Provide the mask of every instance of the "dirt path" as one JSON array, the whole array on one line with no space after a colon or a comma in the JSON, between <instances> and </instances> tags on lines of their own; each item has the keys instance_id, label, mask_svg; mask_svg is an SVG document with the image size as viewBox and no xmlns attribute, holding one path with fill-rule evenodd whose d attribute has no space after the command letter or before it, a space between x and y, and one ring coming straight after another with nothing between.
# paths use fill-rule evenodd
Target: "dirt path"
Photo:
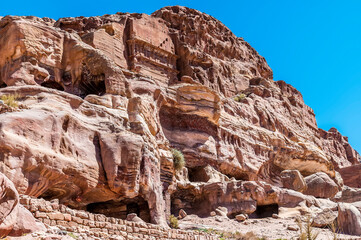
<instances>
[{"instance_id":1,"label":"dirt path","mask_svg":"<svg viewBox=\"0 0 361 240\"><path fill-rule=\"evenodd\" d=\"M200 229L201 231L216 232L214 231L235 233L236 232L244 234L251 232L255 234L258 238L271 240L276 239L297 239L300 233L298 224L295 218L280 218L276 219L271 217L259 219L248 219L243 222L239 222L233 219L218 216L205 218L201 218L195 215L190 215L179 221L180 228L185 229ZM333 240L333 233L329 229L313 228L314 233L320 232L316 240ZM361 240L361 235L360 237L341 234L337 234L337 239L354 239Z\"/></svg>"}]
</instances>

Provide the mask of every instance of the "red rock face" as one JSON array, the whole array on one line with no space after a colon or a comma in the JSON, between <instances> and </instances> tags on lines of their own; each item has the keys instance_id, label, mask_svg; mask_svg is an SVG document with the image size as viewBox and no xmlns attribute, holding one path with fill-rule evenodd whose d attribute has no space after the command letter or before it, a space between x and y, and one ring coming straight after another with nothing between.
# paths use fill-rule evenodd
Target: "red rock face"
<instances>
[{"instance_id":1,"label":"red rock face","mask_svg":"<svg viewBox=\"0 0 361 240\"><path fill-rule=\"evenodd\" d=\"M210 16L193 9L175 6L176 7L165 7L153 13L152 16L159 17L165 20L171 32L176 49L176 54L179 56L178 65L181 76L185 75L190 76L196 81L228 97L236 94L247 87L250 78L260 76L267 78L272 78L272 71L267 64L264 58L259 55L250 45L241 38L237 38L230 30L219 21Z\"/></svg>"},{"instance_id":2,"label":"red rock face","mask_svg":"<svg viewBox=\"0 0 361 240\"><path fill-rule=\"evenodd\" d=\"M301 93L283 81L273 81L271 70L264 59L247 42L237 37L219 21L206 14L183 7L167 7L157 11L150 16L143 14L118 14L99 17L62 18L57 21L32 17L5 17L0 20L0 96L17 94L21 109L0 104L0 170L13 181L19 192L48 199L59 198L60 202L72 207L97 212L107 209L106 214L123 218L130 213L136 213L144 220L166 225L166 214L179 210L179 199L185 196L187 209L203 204L199 199L207 199L210 211L220 205L232 206L231 214L255 211L255 205L283 204L289 200L298 203L306 198L301 193L285 192L276 186L283 186L280 174L283 170L298 170L304 177L319 172L325 172L338 187L342 185L336 170L359 163L360 156L334 128L327 132L318 128L313 110L304 103ZM174 171L171 147L183 151L187 166L181 171ZM264 195L240 196L233 198L226 194L226 185L236 195L238 189L247 189L248 184L254 189L258 188ZM245 181L262 180L267 183L241 183ZM219 191L225 192L220 200L214 199ZM197 182L203 182L202 189L197 191ZM247 201L246 205L238 206L236 201Z\"/></svg>"},{"instance_id":3,"label":"red rock face","mask_svg":"<svg viewBox=\"0 0 361 240\"><path fill-rule=\"evenodd\" d=\"M347 167L338 169L341 175L344 180L344 184L348 186L357 188L361 188L361 176L360 171L361 173L361 164L356 164L358 165L354 165Z\"/></svg>"},{"instance_id":4,"label":"red rock face","mask_svg":"<svg viewBox=\"0 0 361 240\"><path fill-rule=\"evenodd\" d=\"M331 159L337 169L350 166L356 164L360 163L361 159L359 154L354 150L348 142L348 138L340 134L337 129L332 128L328 131L320 130L320 135L323 142L323 149L330 153Z\"/></svg>"}]
</instances>

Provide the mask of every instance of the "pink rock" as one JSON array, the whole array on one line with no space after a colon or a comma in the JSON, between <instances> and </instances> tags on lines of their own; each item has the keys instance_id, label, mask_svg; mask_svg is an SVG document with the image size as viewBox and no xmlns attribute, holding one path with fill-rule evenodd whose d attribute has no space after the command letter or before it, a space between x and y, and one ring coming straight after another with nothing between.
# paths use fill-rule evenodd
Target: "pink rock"
<instances>
[{"instance_id":1,"label":"pink rock","mask_svg":"<svg viewBox=\"0 0 361 240\"><path fill-rule=\"evenodd\" d=\"M282 171L280 176L281 176L283 187L295 190L296 191L302 192L306 190L307 188L306 182L300 172L296 170L285 170L283 171Z\"/></svg>"},{"instance_id":2,"label":"pink rock","mask_svg":"<svg viewBox=\"0 0 361 240\"><path fill-rule=\"evenodd\" d=\"M305 178L306 183L307 185L307 189L304 193L307 195L310 195L321 198L330 198L334 197L339 190L338 187L334 181L326 174L322 172L320 172L309 176Z\"/></svg>"},{"instance_id":3,"label":"pink rock","mask_svg":"<svg viewBox=\"0 0 361 240\"><path fill-rule=\"evenodd\" d=\"M4 237L9 235L18 219L19 211L19 197L18 193L13 184L6 176L0 173L0 192L1 196L0 209L0 237Z\"/></svg>"},{"instance_id":4,"label":"pink rock","mask_svg":"<svg viewBox=\"0 0 361 240\"><path fill-rule=\"evenodd\" d=\"M342 180L335 170L356 164L360 159L359 155L336 129L325 131L318 128L313 110L305 104L301 93L284 81L274 81L272 71L265 60L244 40L236 36L223 24L209 15L184 7L175 6L162 8L151 15L122 13L93 17L62 18L57 21L44 18L7 16L0 19L0 95L19 95L18 102L25 108L13 109L2 105L0 112L0 157L2 161L1 171L12 181L20 193L38 197L59 199L59 203L63 203L73 207L124 219L131 212L138 212L141 219L166 226L166 215L180 209L206 215L220 206L227 206L228 215L255 212L258 206L269 205L295 206L304 200L311 205L313 198L291 190L275 187L282 185L281 172L291 168L306 176L322 172L327 176L313 185L309 193L319 197L332 197L342 186ZM16 195L3 204L3 232L9 232L16 215ZM174 170L171 148L179 149L187 161L181 177ZM34 205L30 203L32 212L43 210L49 212L59 209L64 213L66 207L57 203L46 205ZM300 191L304 190L302 180L290 183L290 188ZM346 174L346 184L357 177ZM320 186L330 187L325 193Z\"/></svg>"},{"instance_id":5,"label":"pink rock","mask_svg":"<svg viewBox=\"0 0 361 240\"><path fill-rule=\"evenodd\" d=\"M359 210L355 207L350 204L344 203L340 203L338 206L338 213L337 222L338 226L342 231L342 232L353 235L360 236L361 234L361 214Z\"/></svg>"},{"instance_id":6,"label":"pink rock","mask_svg":"<svg viewBox=\"0 0 361 240\"><path fill-rule=\"evenodd\" d=\"M21 236L24 234L30 233L32 232L46 230L45 226L41 223L36 222L32 214L19 203L19 197L18 193L13 184L6 176L0 173L0 193L2 197L0 205L0 236L4 237L9 235L12 236Z\"/></svg>"}]
</instances>

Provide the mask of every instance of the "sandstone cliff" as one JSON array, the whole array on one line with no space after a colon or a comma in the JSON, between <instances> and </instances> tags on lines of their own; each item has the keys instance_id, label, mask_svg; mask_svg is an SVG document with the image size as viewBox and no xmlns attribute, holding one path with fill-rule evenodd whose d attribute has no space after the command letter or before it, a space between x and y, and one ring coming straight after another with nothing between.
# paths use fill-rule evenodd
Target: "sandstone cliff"
<instances>
[{"instance_id":1,"label":"sandstone cliff","mask_svg":"<svg viewBox=\"0 0 361 240\"><path fill-rule=\"evenodd\" d=\"M315 199L283 188L281 174L283 170L298 170L305 178L322 171L337 188L332 197L344 186L338 170L360 163L360 156L334 127L327 131L318 128L313 110L304 103L301 93L285 82L273 80L272 71L264 59L244 40L235 36L227 27L212 17L196 10L176 6L162 8L151 15L120 13L98 17L61 18L57 21L47 18L5 16L0 21L0 96L16 96L19 107L0 106L0 171L12 180L20 193L47 199L58 199L67 206L123 219L130 213L136 213L145 221L165 225L168 214L183 209L205 216L219 206L228 207L230 216L242 212L253 213L258 206L275 204L281 206L296 205L305 199L309 205L316 204ZM180 171L174 169L171 148L180 149L186 160L186 167ZM199 208L207 202L207 208Z\"/></svg>"}]
</instances>

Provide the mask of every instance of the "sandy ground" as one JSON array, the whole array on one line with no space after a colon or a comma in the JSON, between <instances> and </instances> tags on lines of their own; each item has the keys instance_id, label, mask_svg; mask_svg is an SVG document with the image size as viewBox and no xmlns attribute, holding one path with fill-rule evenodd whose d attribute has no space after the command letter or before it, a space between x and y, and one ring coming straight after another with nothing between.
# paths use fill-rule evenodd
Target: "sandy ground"
<instances>
[{"instance_id":1,"label":"sandy ground","mask_svg":"<svg viewBox=\"0 0 361 240\"><path fill-rule=\"evenodd\" d=\"M269 240L278 239L297 239L300 233L298 224L295 218L280 218L276 219L271 217L259 219L248 219L243 222L239 222L234 219L230 219L218 216L205 218L201 218L195 215L190 215L179 221L179 227L183 229L212 229L224 232L231 232L233 233L237 231L244 234L248 232L252 232L260 238L264 238ZM333 240L333 233L329 229L313 228L314 233L320 232L316 240ZM337 234L337 239L354 239L360 240L361 236L353 236L342 234Z\"/></svg>"}]
</instances>

